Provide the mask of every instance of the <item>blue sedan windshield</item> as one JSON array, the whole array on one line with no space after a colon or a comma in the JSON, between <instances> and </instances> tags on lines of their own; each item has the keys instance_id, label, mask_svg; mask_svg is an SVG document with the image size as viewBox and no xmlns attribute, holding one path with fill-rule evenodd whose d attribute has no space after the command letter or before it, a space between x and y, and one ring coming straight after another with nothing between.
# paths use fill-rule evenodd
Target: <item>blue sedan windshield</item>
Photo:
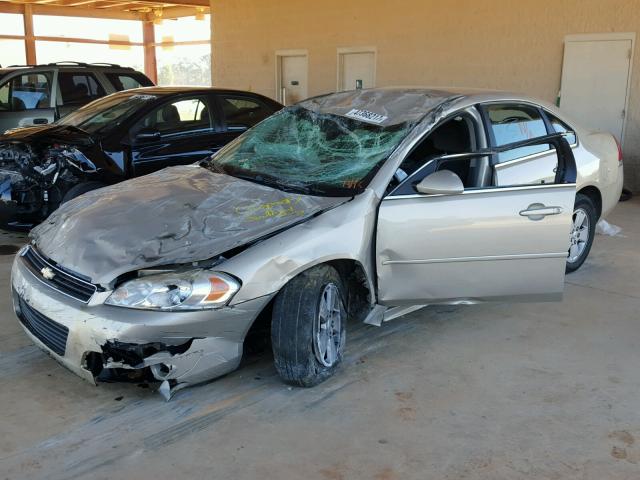
<instances>
[{"instance_id":1,"label":"blue sedan windshield","mask_svg":"<svg viewBox=\"0 0 640 480\"><path fill-rule=\"evenodd\" d=\"M108 96L90 103L84 106L59 120L56 124L63 125L70 125L81 129L89 133L105 132L118 126L125 121L144 104L157 98L157 96L137 93L132 93L128 94L118 94Z\"/></svg>"}]
</instances>

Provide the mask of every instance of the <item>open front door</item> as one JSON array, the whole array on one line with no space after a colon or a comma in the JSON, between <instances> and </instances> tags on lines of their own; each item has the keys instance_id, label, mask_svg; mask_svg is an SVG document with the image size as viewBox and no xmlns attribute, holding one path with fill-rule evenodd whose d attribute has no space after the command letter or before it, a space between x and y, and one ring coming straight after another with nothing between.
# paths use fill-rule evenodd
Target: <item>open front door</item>
<instances>
[{"instance_id":1,"label":"open front door","mask_svg":"<svg viewBox=\"0 0 640 480\"><path fill-rule=\"evenodd\" d=\"M436 303L474 303L486 301L543 301L560 299L563 293L565 269L575 194L575 165L571 150L563 139L556 138L559 163L558 176L555 183L506 187L491 186L466 190L460 193L422 194L416 190L419 183L435 171L446 170L448 160L457 161L464 160L465 154L449 159L443 157L404 182L414 185L413 194L407 193L407 188L398 188L382 201L379 210L376 248L379 303L390 306ZM467 159L480 156L476 153L467 155ZM549 142L551 135L539 141ZM485 151L484 155L496 153Z\"/></svg>"}]
</instances>

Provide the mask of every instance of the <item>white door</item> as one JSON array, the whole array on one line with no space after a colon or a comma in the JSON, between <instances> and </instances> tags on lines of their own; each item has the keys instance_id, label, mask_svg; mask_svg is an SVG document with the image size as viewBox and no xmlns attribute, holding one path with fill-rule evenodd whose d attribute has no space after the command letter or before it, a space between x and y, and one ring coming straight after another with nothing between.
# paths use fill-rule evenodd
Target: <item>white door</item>
<instances>
[{"instance_id":1,"label":"white door","mask_svg":"<svg viewBox=\"0 0 640 480\"><path fill-rule=\"evenodd\" d=\"M351 90L361 88L371 88L375 87L375 71L376 55L374 51L356 52L339 51L338 58L338 91Z\"/></svg>"},{"instance_id":2,"label":"white door","mask_svg":"<svg viewBox=\"0 0 640 480\"><path fill-rule=\"evenodd\" d=\"M278 85L277 99L285 105L291 105L307 98L307 83L308 61L306 53L301 55L278 55L278 63L279 65L277 87Z\"/></svg>"},{"instance_id":3,"label":"white door","mask_svg":"<svg viewBox=\"0 0 640 480\"><path fill-rule=\"evenodd\" d=\"M622 140L625 121L633 44L633 34L624 39L625 34L572 36L566 38L562 76L560 109L580 121L583 125L590 129L609 132L615 135L617 139Z\"/></svg>"}]
</instances>

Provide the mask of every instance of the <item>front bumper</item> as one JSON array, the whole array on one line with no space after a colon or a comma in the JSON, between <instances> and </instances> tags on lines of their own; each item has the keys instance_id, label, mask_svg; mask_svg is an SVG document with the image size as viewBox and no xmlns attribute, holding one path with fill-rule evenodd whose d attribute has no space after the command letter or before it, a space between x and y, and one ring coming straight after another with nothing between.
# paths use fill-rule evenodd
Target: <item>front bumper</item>
<instances>
[{"instance_id":1,"label":"front bumper","mask_svg":"<svg viewBox=\"0 0 640 480\"><path fill-rule=\"evenodd\" d=\"M99 371L104 369L144 371L163 383L165 396L170 396L176 389L218 377L235 369L241 360L244 337L255 319L272 297L267 296L217 310L168 312L137 310L100 304L91 306L64 295L42 281L25 265L22 257L18 254L13 263L11 280L15 310L27 335L40 347L67 368L88 381L95 382Z\"/></svg>"}]
</instances>

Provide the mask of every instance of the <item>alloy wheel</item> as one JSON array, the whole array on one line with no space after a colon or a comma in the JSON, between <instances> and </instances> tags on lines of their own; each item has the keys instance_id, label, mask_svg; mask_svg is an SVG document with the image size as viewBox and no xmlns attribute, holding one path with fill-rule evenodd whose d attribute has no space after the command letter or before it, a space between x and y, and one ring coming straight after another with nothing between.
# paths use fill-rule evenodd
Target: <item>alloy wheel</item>
<instances>
[{"instance_id":1,"label":"alloy wheel","mask_svg":"<svg viewBox=\"0 0 640 480\"><path fill-rule=\"evenodd\" d=\"M342 312L340 294L338 287L334 283L329 283L324 288L319 299L318 312L316 320L314 324L314 353L318 361L323 365L330 368L338 359L339 350L341 345L341 334Z\"/></svg>"},{"instance_id":2,"label":"alloy wheel","mask_svg":"<svg viewBox=\"0 0 640 480\"><path fill-rule=\"evenodd\" d=\"M570 244L567 261L570 263L575 263L580 259L588 244L590 232L590 221L587 213L583 208L578 208L574 211L570 235Z\"/></svg>"}]
</instances>

